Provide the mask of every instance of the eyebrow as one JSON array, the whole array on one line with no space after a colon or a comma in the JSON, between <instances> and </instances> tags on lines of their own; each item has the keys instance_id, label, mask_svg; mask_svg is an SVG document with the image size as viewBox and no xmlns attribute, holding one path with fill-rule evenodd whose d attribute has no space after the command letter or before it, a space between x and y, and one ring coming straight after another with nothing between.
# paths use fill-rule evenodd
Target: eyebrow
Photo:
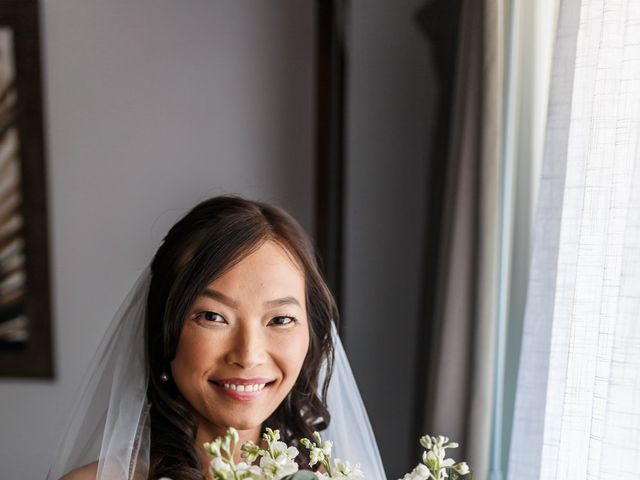
<instances>
[{"instance_id":1,"label":"eyebrow","mask_svg":"<svg viewBox=\"0 0 640 480\"><path fill-rule=\"evenodd\" d=\"M239 309L239 304L235 300L221 292L210 288L208 288L203 291L202 295L221 302L235 309ZM297 299L291 295L284 297L264 302L264 305L268 307L288 305L294 305L301 306Z\"/></svg>"}]
</instances>

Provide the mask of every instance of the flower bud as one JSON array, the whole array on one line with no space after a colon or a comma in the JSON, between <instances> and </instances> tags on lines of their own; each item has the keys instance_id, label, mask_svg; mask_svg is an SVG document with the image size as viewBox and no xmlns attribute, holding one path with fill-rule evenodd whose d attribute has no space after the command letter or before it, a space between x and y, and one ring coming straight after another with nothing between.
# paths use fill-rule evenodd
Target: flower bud
<instances>
[{"instance_id":1,"label":"flower bud","mask_svg":"<svg viewBox=\"0 0 640 480\"><path fill-rule=\"evenodd\" d=\"M470 470L466 462L461 462L457 464L456 464L452 467L458 474L462 475L466 475L470 473Z\"/></svg>"},{"instance_id":2,"label":"flower bud","mask_svg":"<svg viewBox=\"0 0 640 480\"><path fill-rule=\"evenodd\" d=\"M426 449L431 449L432 445L431 438L427 435L425 435L420 438L420 444Z\"/></svg>"},{"instance_id":3,"label":"flower bud","mask_svg":"<svg viewBox=\"0 0 640 480\"><path fill-rule=\"evenodd\" d=\"M221 446L221 450L229 454L230 452L230 439L229 434L222 439Z\"/></svg>"}]
</instances>

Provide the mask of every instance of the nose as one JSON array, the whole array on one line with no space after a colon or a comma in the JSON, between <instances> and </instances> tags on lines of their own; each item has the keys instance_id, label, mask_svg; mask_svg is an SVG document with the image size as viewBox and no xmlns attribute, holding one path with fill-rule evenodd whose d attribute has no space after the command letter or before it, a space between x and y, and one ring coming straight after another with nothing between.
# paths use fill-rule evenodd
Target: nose
<instances>
[{"instance_id":1,"label":"nose","mask_svg":"<svg viewBox=\"0 0 640 480\"><path fill-rule=\"evenodd\" d=\"M246 370L250 370L265 363L266 353L266 344L264 336L259 326L250 324L238 326L234 331L226 357L228 363Z\"/></svg>"}]
</instances>

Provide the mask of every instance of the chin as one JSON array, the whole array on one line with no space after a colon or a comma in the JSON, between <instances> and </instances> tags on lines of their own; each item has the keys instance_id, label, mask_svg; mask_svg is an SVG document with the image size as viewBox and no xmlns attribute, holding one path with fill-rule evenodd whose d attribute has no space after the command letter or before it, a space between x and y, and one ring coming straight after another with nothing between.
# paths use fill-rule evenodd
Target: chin
<instances>
[{"instance_id":1,"label":"chin","mask_svg":"<svg viewBox=\"0 0 640 480\"><path fill-rule=\"evenodd\" d=\"M220 424L226 425L226 428L233 427L238 430L248 430L258 428L260 428L265 419L261 417L241 415L221 419Z\"/></svg>"},{"instance_id":2,"label":"chin","mask_svg":"<svg viewBox=\"0 0 640 480\"><path fill-rule=\"evenodd\" d=\"M260 428L262 424L262 422L237 422L233 427L240 431L247 430L255 429L256 428Z\"/></svg>"}]
</instances>

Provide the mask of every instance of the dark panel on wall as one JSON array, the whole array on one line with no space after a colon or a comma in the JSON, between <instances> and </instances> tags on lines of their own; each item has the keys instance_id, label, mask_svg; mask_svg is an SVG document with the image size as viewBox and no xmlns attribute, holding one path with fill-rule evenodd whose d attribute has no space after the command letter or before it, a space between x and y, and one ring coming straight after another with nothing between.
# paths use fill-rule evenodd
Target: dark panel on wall
<instances>
[{"instance_id":1,"label":"dark panel on wall","mask_svg":"<svg viewBox=\"0 0 640 480\"><path fill-rule=\"evenodd\" d=\"M342 305L343 246L344 190L344 142L343 138L344 106L343 78L344 74L344 2L337 0L316 0L316 7L316 123L316 185L315 236L322 263L323 271L340 309Z\"/></svg>"}]
</instances>

